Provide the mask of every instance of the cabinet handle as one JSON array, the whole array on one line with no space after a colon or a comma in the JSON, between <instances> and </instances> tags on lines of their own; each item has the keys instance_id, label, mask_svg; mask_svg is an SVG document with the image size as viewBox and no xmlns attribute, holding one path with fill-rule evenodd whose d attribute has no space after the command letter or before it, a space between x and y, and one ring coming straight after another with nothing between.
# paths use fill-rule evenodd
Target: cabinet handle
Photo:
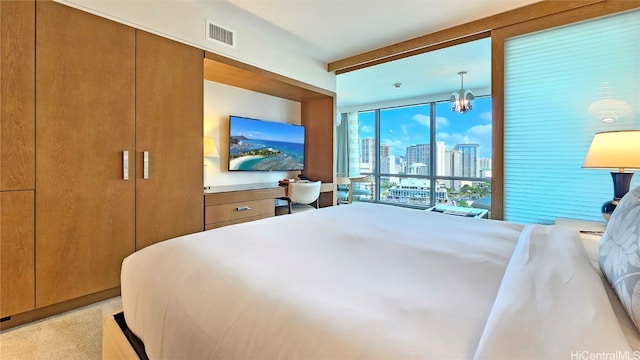
<instances>
[{"instance_id":1,"label":"cabinet handle","mask_svg":"<svg viewBox=\"0 0 640 360\"><path fill-rule=\"evenodd\" d=\"M251 207L249 206L241 206L236 208L237 211L242 211L251 210Z\"/></svg>"},{"instance_id":2,"label":"cabinet handle","mask_svg":"<svg viewBox=\"0 0 640 360\"><path fill-rule=\"evenodd\" d=\"M143 179L149 179L149 151L144 151L143 154Z\"/></svg>"},{"instance_id":3,"label":"cabinet handle","mask_svg":"<svg viewBox=\"0 0 640 360\"><path fill-rule=\"evenodd\" d=\"M129 152L125 150L125 151L122 152L123 170L123 180L128 180L129 178Z\"/></svg>"}]
</instances>

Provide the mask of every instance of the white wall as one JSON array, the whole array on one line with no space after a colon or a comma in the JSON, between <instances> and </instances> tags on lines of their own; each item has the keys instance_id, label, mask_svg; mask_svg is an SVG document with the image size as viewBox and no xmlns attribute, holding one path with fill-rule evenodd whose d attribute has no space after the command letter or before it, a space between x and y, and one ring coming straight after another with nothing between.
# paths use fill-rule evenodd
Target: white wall
<instances>
[{"instance_id":1,"label":"white wall","mask_svg":"<svg viewBox=\"0 0 640 360\"><path fill-rule=\"evenodd\" d=\"M202 49L229 57L260 68L332 91L336 90L336 75L326 71L326 64L303 53L303 45L299 39L247 12L225 1L207 1L200 4L195 0L128 0L124 1L104 0L53 0L103 17ZM206 23L207 19L234 32L236 39L235 49L206 39Z\"/></svg>"},{"instance_id":2,"label":"white wall","mask_svg":"<svg viewBox=\"0 0 640 360\"><path fill-rule=\"evenodd\" d=\"M278 180L285 178L296 178L299 172L250 172L238 171L228 172L229 115L234 115L265 120L295 124L301 124L301 103L225 85L209 81L204 81L204 137L213 137L220 158L205 158L206 169L205 186L213 186L260 183L272 182L275 186Z\"/></svg>"}]
</instances>

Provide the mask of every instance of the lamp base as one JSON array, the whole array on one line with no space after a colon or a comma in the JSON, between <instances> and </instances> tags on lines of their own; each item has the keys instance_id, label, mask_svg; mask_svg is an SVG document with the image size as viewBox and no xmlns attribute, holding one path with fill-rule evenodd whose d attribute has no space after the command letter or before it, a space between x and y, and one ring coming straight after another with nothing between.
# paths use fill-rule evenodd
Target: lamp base
<instances>
[{"instance_id":1,"label":"lamp base","mask_svg":"<svg viewBox=\"0 0 640 360\"><path fill-rule=\"evenodd\" d=\"M630 184L633 174L634 173L615 172L611 172L614 188L614 196L613 200L608 201L603 204L601 210L603 218L608 221L619 202L622 197L629 191Z\"/></svg>"},{"instance_id":2,"label":"lamp base","mask_svg":"<svg viewBox=\"0 0 640 360\"><path fill-rule=\"evenodd\" d=\"M605 202L602 206L601 209L602 217L608 222L611 216L611 215L617 206L619 202L619 199L616 199Z\"/></svg>"}]
</instances>

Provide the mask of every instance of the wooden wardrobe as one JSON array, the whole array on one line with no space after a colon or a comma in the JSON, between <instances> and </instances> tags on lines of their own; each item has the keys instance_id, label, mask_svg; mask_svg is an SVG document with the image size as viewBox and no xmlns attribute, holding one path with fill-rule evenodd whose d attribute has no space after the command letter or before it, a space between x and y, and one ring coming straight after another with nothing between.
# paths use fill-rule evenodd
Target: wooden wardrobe
<instances>
[{"instance_id":1,"label":"wooden wardrobe","mask_svg":"<svg viewBox=\"0 0 640 360\"><path fill-rule=\"evenodd\" d=\"M0 217L2 252L0 318L32 309L39 309L100 293L106 297L118 293L121 262L124 257L141 248L169 238L203 230L202 156L203 70L203 51L50 1L2 1L3 63L15 56L5 54L5 19L16 25L16 12L33 23L32 29L23 31L35 39L33 54L25 52L24 59L32 62L32 88L25 87L23 96L35 111L20 110L32 125L31 135L17 137L2 133L2 162L0 166L2 178L17 171L4 160L14 154L8 155L4 145L8 138L24 147L25 157L31 156L34 176L20 188L21 196L5 193L3 180ZM29 291L21 307L6 307L3 300L15 297L16 281ZM14 74L2 69L3 100L21 102L5 92L5 83L15 82ZM20 252L21 266L13 265L15 259L5 249L26 247L15 243L31 244L31 254L26 250ZM6 111L3 105L2 110L4 129ZM22 279L14 276L19 266ZM20 208L6 205L18 201Z\"/></svg>"}]
</instances>

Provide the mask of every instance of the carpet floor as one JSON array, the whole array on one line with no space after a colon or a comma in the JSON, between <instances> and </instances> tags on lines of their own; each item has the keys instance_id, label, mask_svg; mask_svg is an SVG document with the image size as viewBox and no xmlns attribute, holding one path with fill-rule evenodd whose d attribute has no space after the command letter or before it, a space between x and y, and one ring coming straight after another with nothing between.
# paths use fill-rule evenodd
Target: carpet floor
<instances>
[{"instance_id":1,"label":"carpet floor","mask_svg":"<svg viewBox=\"0 0 640 360\"><path fill-rule=\"evenodd\" d=\"M101 360L102 336L102 322L104 316L114 313L122 308L120 296L57 315L0 332L0 360L24 360L29 359L38 360L42 359L53 360L61 359L70 360L78 359L87 360Z\"/></svg>"}]
</instances>

